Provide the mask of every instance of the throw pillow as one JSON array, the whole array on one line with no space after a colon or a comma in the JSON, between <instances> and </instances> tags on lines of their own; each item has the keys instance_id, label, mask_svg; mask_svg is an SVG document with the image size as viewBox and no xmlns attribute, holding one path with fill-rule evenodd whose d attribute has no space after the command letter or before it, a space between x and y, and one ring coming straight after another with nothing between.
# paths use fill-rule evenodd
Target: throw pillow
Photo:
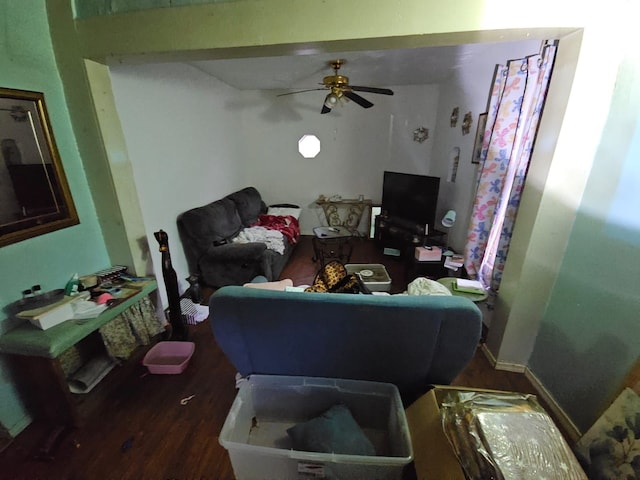
<instances>
[{"instance_id":1,"label":"throw pillow","mask_svg":"<svg viewBox=\"0 0 640 480\"><path fill-rule=\"evenodd\" d=\"M373 456L376 454L374 446L353 417L348 407L342 404L336 404L321 415L305 422L297 424L286 430L292 442L292 446L295 450L326 453Z\"/></svg>"},{"instance_id":2,"label":"throw pillow","mask_svg":"<svg viewBox=\"0 0 640 480\"><path fill-rule=\"evenodd\" d=\"M301 208L298 207L294 208L284 207L270 206L267 211L267 215L282 216L288 216L286 215L292 216L297 219L299 219L301 211Z\"/></svg>"}]
</instances>

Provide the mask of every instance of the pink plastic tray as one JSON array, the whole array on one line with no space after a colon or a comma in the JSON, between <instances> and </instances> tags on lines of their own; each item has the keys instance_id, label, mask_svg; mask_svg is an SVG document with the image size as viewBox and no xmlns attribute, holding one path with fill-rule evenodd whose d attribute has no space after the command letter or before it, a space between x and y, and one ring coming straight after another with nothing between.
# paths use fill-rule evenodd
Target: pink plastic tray
<instances>
[{"instance_id":1,"label":"pink plastic tray","mask_svg":"<svg viewBox=\"0 0 640 480\"><path fill-rule=\"evenodd\" d=\"M187 366L189 361L195 350L195 345L193 342L171 341L160 341L148 351L143 360L143 365L147 367L150 373L155 374L179 374L183 372Z\"/></svg>"}]
</instances>

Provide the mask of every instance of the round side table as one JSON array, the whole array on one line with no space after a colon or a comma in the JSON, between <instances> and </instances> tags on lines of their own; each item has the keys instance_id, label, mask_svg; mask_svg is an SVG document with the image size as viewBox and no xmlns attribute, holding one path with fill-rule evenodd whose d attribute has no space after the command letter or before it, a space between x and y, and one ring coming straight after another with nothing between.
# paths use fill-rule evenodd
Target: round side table
<instances>
[{"instance_id":1,"label":"round side table","mask_svg":"<svg viewBox=\"0 0 640 480\"><path fill-rule=\"evenodd\" d=\"M437 280L437 282L445 286L453 295L458 296L466 297L474 302L482 302L488 298L488 292L480 293L460 292L453 288L454 282L458 279L454 277L444 277Z\"/></svg>"}]
</instances>

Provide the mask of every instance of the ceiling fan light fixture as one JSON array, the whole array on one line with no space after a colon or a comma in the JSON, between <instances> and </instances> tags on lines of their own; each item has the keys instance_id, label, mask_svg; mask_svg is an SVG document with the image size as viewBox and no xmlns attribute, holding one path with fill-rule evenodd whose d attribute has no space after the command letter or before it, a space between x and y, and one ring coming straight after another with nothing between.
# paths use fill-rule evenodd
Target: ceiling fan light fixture
<instances>
[{"instance_id":1,"label":"ceiling fan light fixture","mask_svg":"<svg viewBox=\"0 0 640 480\"><path fill-rule=\"evenodd\" d=\"M357 104L363 108L369 108L373 106L373 103L356 93L356 92L364 92L388 95L393 95L393 91L387 88L381 88L375 87L350 85L348 77L338 74L338 71L346 61L339 59L328 63L334 69L334 75L324 77L320 87L318 88L280 94L278 96L288 95L310 91L319 90L329 90L322 104L321 114L325 114L331 112L336 105L348 102L350 100Z\"/></svg>"},{"instance_id":2,"label":"ceiling fan light fixture","mask_svg":"<svg viewBox=\"0 0 640 480\"><path fill-rule=\"evenodd\" d=\"M325 99L324 104L327 108L331 108L335 107L338 103L339 101L339 97L336 93L332 92L327 95Z\"/></svg>"}]
</instances>

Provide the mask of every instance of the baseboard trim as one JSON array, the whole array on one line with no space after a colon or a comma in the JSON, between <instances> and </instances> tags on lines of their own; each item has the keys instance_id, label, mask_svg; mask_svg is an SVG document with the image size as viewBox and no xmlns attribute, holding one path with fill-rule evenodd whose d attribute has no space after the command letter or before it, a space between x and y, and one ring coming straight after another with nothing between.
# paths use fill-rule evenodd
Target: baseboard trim
<instances>
[{"instance_id":1,"label":"baseboard trim","mask_svg":"<svg viewBox=\"0 0 640 480\"><path fill-rule=\"evenodd\" d=\"M526 366L519 364L497 361L494 369L518 373L524 373L526 369Z\"/></svg>"},{"instance_id":2,"label":"baseboard trim","mask_svg":"<svg viewBox=\"0 0 640 480\"><path fill-rule=\"evenodd\" d=\"M497 361L493 354L485 344L481 344L481 349L487 359L494 368L498 370L504 370L519 373L523 373L533 386L539 397L545 401L555 418L570 438L571 442L575 444L582 435L582 433L542 383L528 367L522 365Z\"/></svg>"},{"instance_id":3,"label":"baseboard trim","mask_svg":"<svg viewBox=\"0 0 640 480\"><path fill-rule=\"evenodd\" d=\"M26 415L13 425L8 430L9 435L14 438L24 430L31 424L33 420L30 415Z\"/></svg>"},{"instance_id":4,"label":"baseboard trim","mask_svg":"<svg viewBox=\"0 0 640 480\"><path fill-rule=\"evenodd\" d=\"M480 346L481 350L491 365L494 369L497 362L493 354L488 348L485 343L481 343Z\"/></svg>"},{"instance_id":5,"label":"baseboard trim","mask_svg":"<svg viewBox=\"0 0 640 480\"><path fill-rule=\"evenodd\" d=\"M497 361L493 354L484 343L481 345L481 349L488 360L494 368L494 369L508 371L518 373L524 373L526 368L524 365L506 362Z\"/></svg>"},{"instance_id":6,"label":"baseboard trim","mask_svg":"<svg viewBox=\"0 0 640 480\"><path fill-rule=\"evenodd\" d=\"M0 453L4 451L13 441L14 439L5 428L1 425L0 426Z\"/></svg>"},{"instance_id":7,"label":"baseboard trim","mask_svg":"<svg viewBox=\"0 0 640 480\"><path fill-rule=\"evenodd\" d=\"M546 403L569 437L572 443L574 444L579 440L582 435L581 431L573 422L551 394L533 372L527 367L524 373L526 377L531 383L540 396Z\"/></svg>"}]
</instances>

